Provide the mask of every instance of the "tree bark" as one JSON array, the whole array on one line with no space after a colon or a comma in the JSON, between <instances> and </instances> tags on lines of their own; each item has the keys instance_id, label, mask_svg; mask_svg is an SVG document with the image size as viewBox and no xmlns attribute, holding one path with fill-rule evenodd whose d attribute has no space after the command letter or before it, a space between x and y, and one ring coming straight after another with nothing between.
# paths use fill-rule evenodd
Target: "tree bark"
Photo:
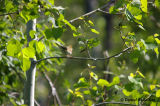
<instances>
[{"instance_id":1,"label":"tree bark","mask_svg":"<svg viewBox=\"0 0 160 106\"><path fill-rule=\"evenodd\" d=\"M26 75L26 79L24 91L24 103L28 105L29 106L34 106L34 97L35 83L36 66L35 60L32 58L30 59L31 63L29 70L27 70ZM31 38L29 32L32 30L36 31L36 19L32 20L30 20L27 24L27 30L26 28L27 36L27 45L29 45L29 42L33 40Z\"/></svg>"}]
</instances>

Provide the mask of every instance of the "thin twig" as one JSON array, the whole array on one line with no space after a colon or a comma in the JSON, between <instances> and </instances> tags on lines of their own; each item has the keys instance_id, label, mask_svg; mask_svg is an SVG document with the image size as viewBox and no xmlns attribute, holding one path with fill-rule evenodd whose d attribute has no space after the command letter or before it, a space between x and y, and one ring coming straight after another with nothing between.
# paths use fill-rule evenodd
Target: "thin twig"
<instances>
[{"instance_id":1,"label":"thin twig","mask_svg":"<svg viewBox=\"0 0 160 106\"><path fill-rule=\"evenodd\" d=\"M78 57L64 56L57 56L44 58L36 61L36 63L38 63L45 60L49 59L58 58L56 59L63 58L69 59L82 60L94 60L92 61L101 60L105 60L118 57L132 48L133 47L129 47L120 52L109 57L101 58L92 58L82 57Z\"/></svg>"},{"instance_id":2,"label":"thin twig","mask_svg":"<svg viewBox=\"0 0 160 106\"><path fill-rule=\"evenodd\" d=\"M14 14L18 14L20 12L18 11L9 13L0 14L0 16L2 16Z\"/></svg>"},{"instance_id":3,"label":"thin twig","mask_svg":"<svg viewBox=\"0 0 160 106\"><path fill-rule=\"evenodd\" d=\"M124 105L137 106L134 104L125 103L119 102L103 102L101 103L95 104L92 106L99 106L105 104L120 104Z\"/></svg>"},{"instance_id":4,"label":"thin twig","mask_svg":"<svg viewBox=\"0 0 160 106\"><path fill-rule=\"evenodd\" d=\"M77 20L78 20L82 17L86 17L91 15L99 11L100 10L101 10L111 5L115 0L110 0L107 4L103 6L92 11L80 16L69 21L71 23L72 23Z\"/></svg>"},{"instance_id":5,"label":"thin twig","mask_svg":"<svg viewBox=\"0 0 160 106\"><path fill-rule=\"evenodd\" d=\"M98 9L98 12L101 12L105 14L109 14L118 15L122 15L124 13L115 13L115 14L107 12L108 11L104 11L100 9Z\"/></svg>"},{"instance_id":6,"label":"thin twig","mask_svg":"<svg viewBox=\"0 0 160 106\"><path fill-rule=\"evenodd\" d=\"M43 72L44 75L46 79L47 79L52 91L52 96L54 97L55 96L58 102L59 106L62 106L62 104L56 91L56 87L55 89L54 85L51 80L45 72Z\"/></svg>"},{"instance_id":7,"label":"thin twig","mask_svg":"<svg viewBox=\"0 0 160 106\"><path fill-rule=\"evenodd\" d=\"M36 106L40 106L40 105L34 98L34 101L36 105Z\"/></svg>"},{"instance_id":8,"label":"thin twig","mask_svg":"<svg viewBox=\"0 0 160 106\"><path fill-rule=\"evenodd\" d=\"M44 37L45 36L41 36L38 40L37 38L37 41L41 41Z\"/></svg>"}]
</instances>

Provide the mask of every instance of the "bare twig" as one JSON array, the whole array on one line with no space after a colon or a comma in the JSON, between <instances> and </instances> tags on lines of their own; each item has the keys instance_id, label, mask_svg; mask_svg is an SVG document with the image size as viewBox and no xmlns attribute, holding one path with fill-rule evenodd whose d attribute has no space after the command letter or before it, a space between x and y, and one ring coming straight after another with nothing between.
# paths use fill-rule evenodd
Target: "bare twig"
<instances>
[{"instance_id":1,"label":"bare twig","mask_svg":"<svg viewBox=\"0 0 160 106\"><path fill-rule=\"evenodd\" d=\"M132 48L133 47L129 47L120 52L109 57L101 58L93 58L81 57L77 57L65 56L61 56L49 57L41 59L36 61L36 63L38 63L45 60L49 59L58 58L56 59L63 58L69 59L82 60L94 60L92 61L101 60L105 60L118 57Z\"/></svg>"},{"instance_id":2,"label":"bare twig","mask_svg":"<svg viewBox=\"0 0 160 106\"><path fill-rule=\"evenodd\" d=\"M77 20L78 20L82 17L86 17L91 15L99 11L100 10L101 10L111 5L115 0L110 0L107 4L101 7L94 10L83 15L73 19L68 22L72 23Z\"/></svg>"},{"instance_id":3,"label":"bare twig","mask_svg":"<svg viewBox=\"0 0 160 106\"><path fill-rule=\"evenodd\" d=\"M41 41L44 37L45 36L41 36L37 41Z\"/></svg>"},{"instance_id":4,"label":"bare twig","mask_svg":"<svg viewBox=\"0 0 160 106\"><path fill-rule=\"evenodd\" d=\"M0 14L0 16L2 16L14 14L18 14L20 12L18 11L9 13Z\"/></svg>"},{"instance_id":5,"label":"bare twig","mask_svg":"<svg viewBox=\"0 0 160 106\"><path fill-rule=\"evenodd\" d=\"M92 106L98 106L106 104L120 104L124 105L137 106L134 104L125 103L119 102L103 102L101 103L95 104Z\"/></svg>"},{"instance_id":6,"label":"bare twig","mask_svg":"<svg viewBox=\"0 0 160 106\"><path fill-rule=\"evenodd\" d=\"M40 106L40 105L34 98L34 101L36 105L36 106Z\"/></svg>"},{"instance_id":7,"label":"bare twig","mask_svg":"<svg viewBox=\"0 0 160 106\"><path fill-rule=\"evenodd\" d=\"M62 106L62 104L56 91L56 87L55 89L54 85L51 80L45 72L43 72L44 75L46 79L47 79L52 91L52 95L54 98L55 96L58 102L59 106Z\"/></svg>"},{"instance_id":8,"label":"bare twig","mask_svg":"<svg viewBox=\"0 0 160 106\"><path fill-rule=\"evenodd\" d=\"M98 12L101 12L105 14L110 14L112 13L110 13L106 11L104 11L100 9L98 9ZM116 13L114 14L112 15L122 15L124 13Z\"/></svg>"}]
</instances>

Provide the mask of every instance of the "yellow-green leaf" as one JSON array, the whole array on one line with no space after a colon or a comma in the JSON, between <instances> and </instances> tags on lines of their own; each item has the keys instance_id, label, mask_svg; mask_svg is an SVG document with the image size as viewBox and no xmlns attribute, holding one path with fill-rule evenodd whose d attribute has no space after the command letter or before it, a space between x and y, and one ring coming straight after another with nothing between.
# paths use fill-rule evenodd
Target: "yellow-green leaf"
<instances>
[{"instance_id":1,"label":"yellow-green leaf","mask_svg":"<svg viewBox=\"0 0 160 106\"><path fill-rule=\"evenodd\" d=\"M25 58L34 58L35 54L35 51L33 47L26 47L28 48L24 48L22 51L24 59Z\"/></svg>"},{"instance_id":2,"label":"yellow-green leaf","mask_svg":"<svg viewBox=\"0 0 160 106\"><path fill-rule=\"evenodd\" d=\"M156 7L159 7L160 5L160 1L159 0L155 0L154 4L155 4Z\"/></svg>"},{"instance_id":3,"label":"yellow-green leaf","mask_svg":"<svg viewBox=\"0 0 160 106\"><path fill-rule=\"evenodd\" d=\"M145 76L139 71L139 67L136 72L137 73L142 77L145 78Z\"/></svg>"},{"instance_id":4,"label":"yellow-green leaf","mask_svg":"<svg viewBox=\"0 0 160 106\"><path fill-rule=\"evenodd\" d=\"M132 73L130 73L131 78L132 77L134 77L137 76Z\"/></svg>"},{"instance_id":5,"label":"yellow-green leaf","mask_svg":"<svg viewBox=\"0 0 160 106\"><path fill-rule=\"evenodd\" d=\"M156 91L156 97L160 97L160 89Z\"/></svg>"},{"instance_id":6,"label":"yellow-green leaf","mask_svg":"<svg viewBox=\"0 0 160 106\"><path fill-rule=\"evenodd\" d=\"M156 44L160 44L160 40L157 38L155 38L155 41L158 43Z\"/></svg>"},{"instance_id":7,"label":"yellow-green leaf","mask_svg":"<svg viewBox=\"0 0 160 106\"><path fill-rule=\"evenodd\" d=\"M158 37L160 35L156 33L155 32L154 37Z\"/></svg>"},{"instance_id":8,"label":"yellow-green leaf","mask_svg":"<svg viewBox=\"0 0 160 106\"><path fill-rule=\"evenodd\" d=\"M91 29L92 32L96 34L100 34L99 33L97 30L93 29Z\"/></svg>"},{"instance_id":9,"label":"yellow-green leaf","mask_svg":"<svg viewBox=\"0 0 160 106\"><path fill-rule=\"evenodd\" d=\"M70 89L68 89L69 92L73 94L74 92Z\"/></svg>"},{"instance_id":10,"label":"yellow-green leaf","mask_svg":"<svg viewBox=\"0 0 160 106\"><path fill-rule=\"evenodd\" d=\"M93 102L91 100L87 100L87 102L88 106L92 106Z\"/></svg>"},{"instance_id":11,"label":"yellow-green leaf","mask_svg":"<svg viewBox=\"0 0 160 106\"><path fill-rule=\"evenodd\" d=\"M154 48L154 50L156 54L156 55L158 59L159 55L158 47Z\"/></svg>"},{"instance_id":12,"label":"yellow-green leaf","mask_svg":"<svg viewBox=\"0 0 160 106\"><path fill-rule=\"evenodd\" d=\"M119 84L120 80L118 76L117 76L113 78L113 80L109 85L109 86L113 86L114 85Z\"/></svg>"},{"instance_id":13,"label":"yellow-green leaf","mask_svg":"<svg viewBox=\"0 0 160 106\"><path fill-rule=\"evenodd\" d=\"M93 72L90 72L90 76L95 80L98 80L98 76Z\"/></svg>"},{"instance_id":14,"label":"yellow-green leaf","mask_svg":"<svg viewBox=\"0 0 160 106\"><path fill-rule=\"evenodd\" d=\"M125 89L122 90L124 91L122 91L125 96L129 96L133 93L131 92L130 92Z\"/></svg>"},{"instance_id":15,"label":"yellow-green leaf","mask_svg":"<svg viewBox=\"0 0 160 106\"><path fill-rule=\"evenodd\" d=\"M150 93L146 91L143 91L143 94L148 95L150 95Z\"/></svg>"},{"instance_id":16,"label":"yellow-green leaf","mask_svg":"<svg viewBox=\"0 0 160 106\"><path fill-rule=\"evenodd\" d=\"M36 43L37 52L39 52L37 53L43 52L43 51L45 47L45 45L41 42L40 42Z\"/></svg>"},{"instance_id":17,"label":"yellow-green leaf","mask_svg":"<svg viewBox=\"0 0 160 106\"><path fill-rule=\"evenodd\" d=\"M16 57L21 50L21 45L19 41L14 39L12 39L8 42L7 49L7 54L8 56L12 56Z\"/></svg>"},{"instance_id":18,"label":"yellow-green leaf","mask_svg":"<svg viewBox=\"0 0 160 106\"><path fill-rule=\"evenodd\" d=\"M76 32L77 31L76 27L69 23L67 20L63 19L63 22L67 24L72 30Z\"/></svg>"},{"instance_id":19,"label":"yellow-green leaf","mask_svg":"<svg viewBox=\"0 0 160 106\"><path fill-rule=\"evenodd\" d=\"M155 89L156 86L154 85L150 85L150 89L152 90Z\"/></svg>"},{"instance_id":20,"label":"yellow-green leaf","mask_svg":"<svg viewBox=\"0 0 160 106\"><path fill-rule=\"evenodd\" d=\"M147 14L147 0L141 0L141 7L142 11L146 12Z\"/></svg>"},{"instance_id":21,"label":"yellow-green leaf","mask_svg":"<svg viewBox=\"0 0 160 106\"><path fill-rule=\"evenodd\" d=\"M103 79L99 79L97 83L98 85L103 87L104 86L109 86L109 82L108 81Z\"/></svg>"},{"instance_id":22,"label":"yellow-green leaf","mask_svg":"<svg viewBox=\"0 0 160 106\"><path fill-rule=\"evenodd\" d=\"M29 58L23 58L22 64L23 62L22 69L24 71L26 71L30 68L31 62Z\"/></svg>"},{"instance_id":23,"label":"yellow-green leaf","mask_svg":"<svg viewBox=\"0 0 160 106\"><path fill-rule=\"evenodd\" d=\"M94 23L90 20L87 22L92 26L94 26Z\"/></svg>"}]
</instances>

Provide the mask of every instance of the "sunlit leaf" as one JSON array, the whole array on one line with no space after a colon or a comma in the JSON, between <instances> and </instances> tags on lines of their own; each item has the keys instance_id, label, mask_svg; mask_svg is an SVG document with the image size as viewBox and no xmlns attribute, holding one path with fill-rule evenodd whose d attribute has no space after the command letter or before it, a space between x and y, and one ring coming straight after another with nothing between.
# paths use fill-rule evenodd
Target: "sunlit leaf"
<instances>
[{"instance_id":1,"label":"sunlit leaf","mask_svg":"<svg viewBox=\"0 0 160 106\"><path fill-rule=\"evenodd\" d=\"M160 89L156 91L156 97L160 97Z\"/></svg>"},{"instance_id":2,"label":"sunlit leaf","mask_svg":"<svg viewBox=\"0 0 160 106\"><path fill-rule=\"evenodd\" d=\"M14 39L12 39L8 42L7 49L7 55L10 56L16 57L21 50L21 45L19 41Z\"/></svg>"},{"instance_id":3,"label":"sunlit leaf","mask_svg":"<svg viewBox=\"0 0 160 106\"><path fill-rule=\"evenodd\" d=\"M26 71L30 68L31 62L29 58L23 58L22 64L23 62L22 69L24 71Z\"/></svg>"},{"instance_id":4,"label":"sunlit leaf","mask_svg":"<svg viewBox=\"0 0 160 106\"><path fill-rule=\"evenodd\" d=\"M154 50L158 59L159 56L159 51L157 46L155 49L154 47Z\"/></svg>"},{"instance_id":5,"label":"sunlit leaf","mask_svg":"<svg viewBox=\"0 0 160 106\"><path fill-rule=\"evenodd\" d=\"M145 76L139 71L139 67L136 72L137 73L142 77L145 78Z\"/></svg>"},{"instance_id":6,"label":"sunlit leaf","mask_svg":"<svg viewBox=\"0 0 160 106\"><path fill-rule=\"evenodd\" d=\"M146 12L147 14L147 0L141 0L141 7L142 11Z\"/></svg>"},{"instance_id":7,"label":"sunlit leaf","mask_svg":"<svg viewBox=\"0 0 160 106\"><path fill-rule=\"evenodd\" d=\"M150 93L146 91L143 91L143 94L148 95L150 95Z\"/></svg>"},{"instance_id":8,"label":"sunlit leaf","mask_svg":"<svg viewBox=\"0 0 160 106\"><path fill-rule=\"evenodd\" d=\"M67 24L72 30L76 32L77 31L76 27L69 23L67 20L63 19L63 22Z\"/></svg>"},{"instance_id":9,"label":"sunlit leaf","mask_svg":"<svg viewBox=\"0 0 160 106\"><path fill-rule=\"evenodd\" d=\"M92 72L90 72L90 76L95 80L98 80L98 76L96 74Z\"/></svg>"},{"instance_id":10,"label":"sunlit leaf","mask_svg":"<svg viewBox=\"0 0 160 106\"><path fill-rule=\"evenodd\" d=\"M39 52L37 53L43 52L43 51L45 47L45 45L41 42L40 41L36 43L37 52Z\"/></svg>"},{"instance_id":11,"label":"sunlit leaf","mask_svg":"<svg viewBox=\"0 0 160 106\"><path fill-rule=\"evenodd\" d=\"M154 4L155 4L156 7L160 7L160 0L155 0Z\"/></svg>"},{"instance_id":12,"label":"sunlit leaf","mask_svg":"<svg viewBox=\"0 0 160 106\"><path fill-rule=\"evenodd\" d=\"M122 90L124 91L122 91L125 96L129 96L133 93L131 92L130 92L125 89Z\"/></svg>"},{"instance_id":13,"label":"sunlit leaf","mask_svg":"<svg viewBox=\"0 0 160 106\"><path fill-rule=\"evenodd\" d=\"M49 1L53 6L54 4L54 0L49 0Z\"/></svg>"},{"instance_id":14,"label":"sunlit leaf","mask_svg":"<svg viewBox=\"0 0 160 106\"><path fill-rule=\"evenodd\" d=\"M118 76L117 76L113 78L113 81L108 85L111 86L121 83L120 82L120 80Z\"/></svg>"},{"instance_id":15,"label":"sunlit leaf","mask_svg":"<svg viewBox=\"0 0 160 106\"><path fill-rule=\"evenodd\" d=\"M100 34L99 33L97 30L93 29L91 29L92 32L96 34Z\"/></svg>"},{"instance_id":16,"label":"sunlit leaf","mask_svg":"<svg viewBox=\"0 0 160 106\"><path fill-rule=\"evenodd\" d=\"M88 23L92 26L94 26L94 23L90 20L88 20Z\"/></svg>"},{"instance_id":17,"label":"sunlit leaf","mask_svg":"<svg viewBox=\"0 0 160 106\"><path fill-rule=\"evenodd\" d=\"M73 94L74 92L70 89L68 89L69 92Z\"/></svg>"},{"instance_id":18,"label":"sunlit leaf","mask_svg":"<svg viewBox=\"0 0 160 106\"><path fill-rule=\"evenodd\" d=\"M34 58L35 54L35 49L32 47L27 47L23 49L22 48L23 57L26 58Z\"/></svg>"},{"instance_id":19,"label":"sunlit leaf","mask_svg":"<svg viewBox=\"0 0 160 106\"><path fill-rule=\"evenodd\" d=\"M108 81L103 79L99 79L97 83L98 85L103 87L104 86L109 86L109 82Z\"/></svg>"},{"instance_id":20,"label":"sunlit leaf","mask_svg":"<svg viewBox=\"0 0 160 106\"><path fill-rule=\"evenodd\" d=\"M150 89L152 90L155 89L156 85L150 85Z\"/></svg>"},{"instance_id":21,"label":"sunlit leaf","mask_svg":"<svg viewBox=\"0 0 160 106\"><path fill-rule=\"evenodd\" d=\"M134 77L137 76L132 73L130 73L131 78L132 77Z\"/></svg>"}]
</instances>

